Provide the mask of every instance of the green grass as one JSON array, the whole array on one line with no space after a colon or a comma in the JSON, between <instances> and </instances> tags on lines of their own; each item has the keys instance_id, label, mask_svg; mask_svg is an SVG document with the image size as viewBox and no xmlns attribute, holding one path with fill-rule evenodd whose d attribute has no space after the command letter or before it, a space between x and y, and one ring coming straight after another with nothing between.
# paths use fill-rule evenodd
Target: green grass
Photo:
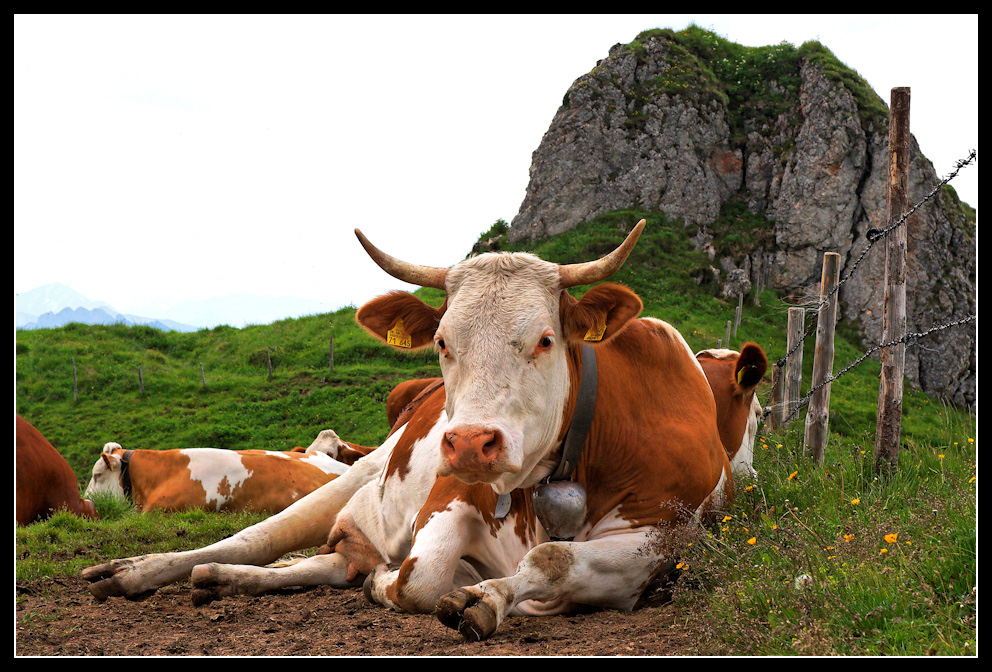
<instances>
[{"instance_id":1,"label":"green grass","mask_svg":"<svg viewBox=\"0 0 992 672\"><path fill-rule=\"evenodd\" d=\"M711 615L713 634L698 644L700 654L973 654L976 648L977 520L976 420L968 411L948 406L905 385L899 464L893 476L876 478L872 466L879 363L870 359L832 385L828 443L824 464L813 466L801 451L804 412L786 430L763 431L755 451L756 482L740 485L728 520L689 546L680 558L686 567L669 608ZM16 408L66 456L84 488L103 442L114 440L133 448L221 447L286 449L308 444L322 428L333 427L344 439L375 445L388 433L383 402L393 385L405 379L439 375L434 355L397 353L376 342L355 324L353 307L335 312L240 329L222 327L186 335L140 327L73 326L16 333ZM628 262L613 279L631 286L644 300L644 314L662 318L680 329L693 351L717 345L737 304L718 298L706 255L695 251L683 224L654 211L617 211L538 243L503 244L509 250L526 248L559 264L586 261L611 251L642 216L649 223ZM227 514L138 514L118 500L98 500L102 521L83 521L64 514L17 531L17 580L78 574L80 568L116 557L205 546L256 521L258 517ZM785 353L786 306L770 291L764 291L758 308L748 296L733 348L748 340L758 342L773 361ZM836 337L835 372L862 354L855 327L841 322ZM804 394L811 378L813 339L804 346ZM71 357L76 358L80 400L73 401ZM432 306L443 300L438 290L417 291ZM327 371L327 346L334 335L334 372ZM802 573L813 578L804 590L793 588ZM269 381L264 350L272 355L273 375ZM139 391L136 367L142 366L145 393ZM768 397L768 380L758 390L763 401ZM200 381L200 362L206 371L207 388Z\"/></svg>"}]
</instances>

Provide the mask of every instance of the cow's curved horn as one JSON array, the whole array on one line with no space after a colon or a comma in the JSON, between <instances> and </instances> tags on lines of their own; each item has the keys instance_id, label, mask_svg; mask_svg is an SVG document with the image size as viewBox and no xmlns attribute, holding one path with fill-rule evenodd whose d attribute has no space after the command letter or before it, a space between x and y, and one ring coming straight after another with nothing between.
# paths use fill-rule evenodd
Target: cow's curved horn
<instances>
[{"instance_id":1,"label":"cow's curved horn","mask_svg":"<svg viewBox=\"0 0 992 672\"><path fill-rule=\"evenodd\" d=\"M593 283L609 277L615 273L622 265L629 255L637 241L647 221L643 219L638 222L622 244L609 254L597 260L589 262L559 266L559 271L562 289L574 286Z\"/></svg>"},{"instance_id":2,"label":"cow's curved horn","mask_svg":"<svg viewBox=\"0 0 992 672\"><path fill-rule=\"evenodd\" d=\"M383 252L376 247L356 228L355 233L363 247L376 264L392 276L400 280L423 287L430 287L445 290L445 280L448 269L414 264L397 259Z\"/></svg>"}]
</instances>

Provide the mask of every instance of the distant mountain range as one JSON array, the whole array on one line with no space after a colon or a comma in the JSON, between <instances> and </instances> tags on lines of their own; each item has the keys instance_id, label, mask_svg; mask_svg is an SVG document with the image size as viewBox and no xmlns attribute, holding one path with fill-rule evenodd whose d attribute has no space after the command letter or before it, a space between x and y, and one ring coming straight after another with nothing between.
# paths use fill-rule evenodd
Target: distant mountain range
<instances>
[{"instance_id":1,"label":"distant mountain range","mask_svg":"<svg viewBox=\"0 0 992 672\"><path fill-rule=\"evenodd\" d=\"M156 317L151 317L122 313L105 302L91 300L68 286L56 283L36 288L15 296L15 329L34 329L58 327L69 323L145 325L168 331L191 332L224 324L239 328L249 324L267 324L275 320L333 311L340 307L310 300L282 297L265 297L241 293L226 297L186 302L163 309L155 309Z\"/></svg>"}]
</instances>

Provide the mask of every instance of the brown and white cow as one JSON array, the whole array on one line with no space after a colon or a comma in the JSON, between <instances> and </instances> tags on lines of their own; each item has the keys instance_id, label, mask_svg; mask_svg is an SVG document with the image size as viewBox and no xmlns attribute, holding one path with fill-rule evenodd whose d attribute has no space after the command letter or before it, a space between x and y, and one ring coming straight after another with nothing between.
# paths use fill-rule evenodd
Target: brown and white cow
<instances>
[{"instance_id":1,"label":"brown and white cow","mask_svg":"<svg viewBox=\"0 0 992 672\"><path fill-rule=\"evenodd\" d=\"M416 379L404 381L396 385L387 398L387 419L391 428L395 425L402 411L423 392L432 385L437 385L443 378L427 378L425 379Z\"/></svg>"},{"instance_id":2,"label":"brown and white cow","mask_svg":"<svg viewBox=\"0 0 992 672\"><path fill-rule=\"evenodd\" d=\"M19 415L15 415L15 483L16 499L15 518L18 525L27 525L33 522L46 519L59 510L67 510L78 516L99 519L92 501L80 498L76 475L66 460L38 430Z\"/></svg>"},{"instance_id":3,"label":"brown and white cow","mask_svg":"<svg viewBox=\"0 0 992 672\"><path fill-rule=\"evenodd\" d=\"M767 369L767 356L759 345L750 342L743 345L740 352L727 349L710 349L697 352L696 357L703 369L714 395L717 411L717 422L721 440L729 457L732 473L736 476L753 477L757 475L753 467L753 449L759 422L763 410L755 392Z\"/></svg>"},{"instance_id":4,"label":"brown and white cow","mask_svg":"<svg viewBox=\"0 0 992 672\"><path fill-rule=\"evenodd\" d=\"M347 473L271 518L204 549L118 560L83 571L93 595L136 597L192 574L195 588L207 596L249 592L284 575L295 586L317 581L348 586L367 574L366 593L378 602L409 611L435 611L442 622L475 639L489 637L510 613L560 613L580 604L629 609L676 551L668 540L674 527L711 515L733 497L730 463L717 430L715 401L702 368L677 330L657 319L637 319L642 303L630 289L614 284L597 285L576 301L566 289L606 278L622 265L645 224L641 221L616 251L594 263L559 266L525 253L483 254L445 270L413 266L383 254L355 231L377 264L401 280L446 290L445 304L434 309L408 293L394 292L362 306L356 317L369 332L398 347L436 347L444 381L382 446L356 462ZM538 522L530 492L558 468L561 446L579 402L584 343L595 349L598 373L595 412L572 478L589 493L578 531L570 541L551 541ZM330 552L281 569L251 567L273 561L287 551L325 543ZM510 502L507 514L496 516L497 496Z\"/></svg>"},{"instance_id":5,"label":"brown and white cow","mask_svg":"<svg viewBox=\"0 0 992 672\"><path fill-rule=\"evenodd\" d=\"M117 442L108 442L104 447L92 470L92 476L85 493L88 498L101 491L130 499L140 511L178 511L196 509L208 511L247 511L276 513L345 472L349 467L322 452L246 450L239 451L211 448L159 450L126 450Z\"/></svg>"}]
</instances>

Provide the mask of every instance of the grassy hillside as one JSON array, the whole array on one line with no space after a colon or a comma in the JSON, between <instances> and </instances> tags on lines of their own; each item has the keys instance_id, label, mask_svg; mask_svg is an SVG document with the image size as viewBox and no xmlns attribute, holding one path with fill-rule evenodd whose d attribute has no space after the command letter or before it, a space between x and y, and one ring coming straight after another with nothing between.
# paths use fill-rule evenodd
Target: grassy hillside
<instances>
[{"instance_id":1,"label":"grassy hillside","mask_svg":"<svg viewBox=\"0 0 992 672\"><path fill-rule=\"evenodd\" d=\"M824 465L813 465L801 454L803 415L786 430L762 433L755 450L756 482L740 483L734 508L720 526L686 546L672 608L705 609L719 626L698 653L971 654L976 649L976 419L906 387L899 468L890 478L875 478L872 461L879 364L869 360L832 385L830 437ZM353 309L241 329L222 327L190 334L165 333L144 327L69 326L59 329L16 333L16 410L42 431L67 458L84 486L102 444L110 439L132 448L220 447L284 449L308 444L322 428L332 427L345 439L375 445L387 434L384 401L394 384L409 378L439 375L435 355L397 353L374 341L355 324ZM630 285L644 299L645 313L676 325L694 350L717 346L737 304L717 298L707 256L694 250L683 226L657 213L615 212L532 246L531 251L558 263L585 261L612 250L636 221L645 216L649 224L625 267L612 279ZM255 520L200 514L155 517L155 523L103 500L97 504L105 520L95 523L62 516L17 532L19 579L78 572L79 567L107 558L205 544ZM756 307L749 296L733 348L750 339L764 347L772 362L785 353L786 305L767 290ZM834 371L861 355L853 329L840 323ZM804 355L806 387L811 373L813 341L807 342ZM443 298L437 290L419 290L423 300L438 306ZM334 337L334 371L328 371L328 339ZM73 400L72 357L79 382L79 400ZM144 394L139 391L137 368L143 370ZM268 378L266 350L272 361L272 379ZM199 364L203 364L207 385L202 387ZM759 393L767 401L768 380ZM482 240L501 229L499 222Z\"/></svg>"}]
</instances>

